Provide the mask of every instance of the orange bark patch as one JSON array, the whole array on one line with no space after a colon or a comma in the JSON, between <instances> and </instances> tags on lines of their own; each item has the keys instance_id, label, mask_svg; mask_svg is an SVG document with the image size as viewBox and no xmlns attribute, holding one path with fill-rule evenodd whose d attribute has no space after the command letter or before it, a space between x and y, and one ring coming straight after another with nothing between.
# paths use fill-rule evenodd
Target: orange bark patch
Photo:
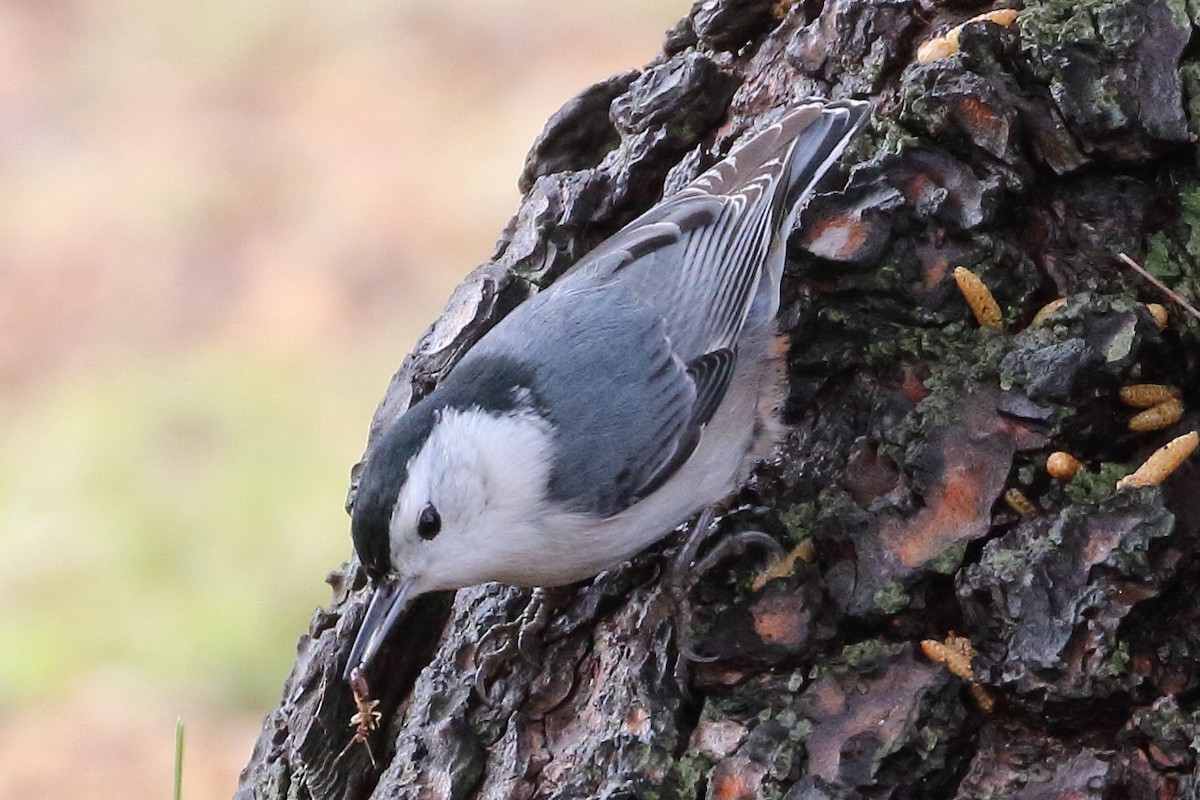
<instances>
[{"instance_id":1,"label":"orange bark patch","mask_svg":"<svg viewBox=\"0 0 1200 800\"><path fill-rule=\"evenodd\" d=\"M987 392L963 400L960 422L942 432L937 446L941 467L940 476L923 492L924 507L914 516L907 518L890 518L881 525L879 539L890 560L906 570L928 563L958 541L975 538L986 531L990 523L990 509L1002 490L1011 464L1016 441L1005 420L995 411L995 398Z\"/></svg>"},{"instance_id":2,"label":"orange bark patch","mask_svg":"<svg viewBox=\"0 0 1200 800\"><path fill-rule=\"evenodd\" d=\"M869 240L869 228L861 219L849 214L837 216L828 216L810 223L810 229L806 241L806 247L813 252L834 260L851 260Z\"/></svg>"},{"instance_id":3,"label":"orange bark patch","mask_svg":"<svg viewBox=\"0 0 1200 800\"><path fill-rule=\"evenodd\" d=\"M754 797L742 776L735 773L727 773L719 778L716 782L716 787L715 795L718 800L736 800L740 798L749 798Z\"/></svg>"},{"instance_id":4,"label":"orange bark patch","mask_svg":"<svg viewBox=\"0 0 1200 800\"><path fill-rule=\"evenodd\" d=\"M847 697L837 684L831 681L819 681L811 686L808 692L816 701L816 708L825 715L836 715L844 712L847 704Z\"/></svg>"},{"instance_id":5,"label":"orange bark patch","mask_svg":"<svg viewBox=\"0 0 1200 800\"><path fill-rule=\"evenodd\" d=\"M935 488L926 498L928 505L910 521L886 526L881 532L882 541L898 556L900 563L907 567L923 564L943 552L948 545L959 539L962 530L979 519L983 485L979 471L968 463L947 468L944 482Z\"/></svg>"},{"instance_id":6,"label":"orange bark patch","mask_svg":"<svg viewBox=\"0 0 1200 800\"><path fill-rule=\"evenodd\" d=\"M927 290L932 290L941 285L946 275L949 268L949 261L944 255L937 255L932 262L926 265L924 272L924 285Z\"/></svg>"},{"instance_id":7,"label":"orange bark patch","mask_svg":"<svg viewBox=\"0 0 1200 800\"><path fill-rule=\"evenodd\" d=\"M909 179L901 190L905 195L908 200L912 201L920 198L942 187L928 175L922 172L918 172L909 176Z\"/></svg>"},{"instance_id":8,"label":"orange bark patch","mask_svg":"<svg viewBox=\"0 0 1200 800\"><path fill-rule=\"evenodd\" d=\"M627 731L634 736L641 736L649 732L650 728L650 718L648 712L643 708L639 706L635 706L630 708L626 715L625 726Z\"/></svg>"},{"instance_id":9,"label":"orange bark patch","mask_svg":"<svg viewBox=\"0 0 1200 800\"><path fill-rule=\"evenodd\" d=\"M762 599L753 606L752 613L755 633L767 644L791 649L799 648L804 642L809 613L799 595L773 595Z\"/></svg>"},{"instance_id":10,"label":"orange bark patch","mask_svg":"<svg viewBox=\"0 0 1200 800\"><path fill-rule=\"evenodd\" d=\"M966 96L959 98L956 107L956 115L963 128L977 140L981 140L989 145L987 149L997 156L1003 155L1009 134L1009 124L1004 118L996 114L992 108L977 98Z\"/></svg>"}]
</instances>

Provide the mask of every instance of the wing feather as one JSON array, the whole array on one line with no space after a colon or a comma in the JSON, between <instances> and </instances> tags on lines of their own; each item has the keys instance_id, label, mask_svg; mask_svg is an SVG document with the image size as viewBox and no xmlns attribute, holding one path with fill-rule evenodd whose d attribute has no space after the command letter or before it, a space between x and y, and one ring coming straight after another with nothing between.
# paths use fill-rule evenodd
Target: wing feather
<instances>
[{"instance_id":1,"label":"wing feather","mask_svg":"<svg viewBox=\"0 0 1200 800\"><path fill-rule=\"evenodd\" d=\"M473 348L464 359L519 352L534 370L537 401L556 429L555 466L548 486L551 498L570 507L605 516L616 515L663 484L687 460L725 396L736 368L738 337L764 289L777 294L783 245L799 206L866 117L865 105L834 104L797 108L677 194L659 204L597 248L549 288L517 308Z\"/></svg>"}]
</instances>

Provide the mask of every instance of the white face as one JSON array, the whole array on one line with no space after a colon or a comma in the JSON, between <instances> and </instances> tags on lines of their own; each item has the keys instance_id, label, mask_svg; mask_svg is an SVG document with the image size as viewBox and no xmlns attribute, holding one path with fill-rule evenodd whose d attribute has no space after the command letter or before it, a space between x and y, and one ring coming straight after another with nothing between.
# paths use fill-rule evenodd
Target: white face
<instances>
[{"instance_id":1,"label":"white face","mask_svg":"<svg viewBox=\"0 0 1200 800\"><path fill-rule=\"evenodd\" d=\"M408 478L399 495L389 526L391 563L395 572L411 581L412 596L428 591L459 588L495 580L518 583L533 554L545 552L541 545L549 517L544 497L553 456L550 425L533 414L497 415L477 410L447 410L442 413L423 447L408 464Z\"/></svg>"}]
</instances>

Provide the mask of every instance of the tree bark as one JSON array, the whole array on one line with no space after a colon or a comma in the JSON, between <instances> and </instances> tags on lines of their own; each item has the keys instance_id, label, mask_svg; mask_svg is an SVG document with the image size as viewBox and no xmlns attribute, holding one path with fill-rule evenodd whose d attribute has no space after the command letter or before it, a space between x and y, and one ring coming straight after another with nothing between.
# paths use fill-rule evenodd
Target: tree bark
<instances>
[{"instance_id":1,"label":"tree bark","mask_svg":"<svg viewBox=\"0 0 1200 800\"><path fill-rule=\"evenodd\" d=\"M365 606L364 577L353 560L330 577L335 596L301 640L296 665L243 773L238 798L1044 798L1200 797L1200 471L1186 463L1161 486L1116 490L1116 481L1167 440L1198 427L1194 412L1161 430L1130 433L1118 386L1153 381L1182 387L1185 407L1196 395L1199 322L1174 306L1162 331L1143 303L1165 299L1114 257L1124 251L1181 294L1200 298L1200 178L1194 134L1200 124L1200 53L1190 46L1198 7L1189 0L1030 0L1012 24L967 23L942 59L918 64L917 46L990 7L974 2L701 0L666 37L663 53L643 72L632 71L592 86L557 112L533 147L520 180L525 197L490 261L471 274L395 377L373 421L371 436L425 392L489 326L611 233L718 159L739 136L809 95L870 97L877 112L792 236L781 321L791 338L787 442L736 497L712 542L740 529L766 530L792 551L773 571L751 552L706 575L691 592L697 661L686 693L675 681L677 616L661 575L675 539L588 583L550 594L545 625L520 617L530 592L493 585L422 599L388 645L373 683L383 723L363 744L351 741L354 700L339 675ZM978 327L952 277L960 264L979 274L1002 306L1002 330ZM1050 479L1043 465L1051 450L1069 450L1086 465L1072 481ZM953 632L974 645L968 670L937 655ZM520 629L536 660L504 649ZM1013 511L1001 497L1018 488L1034 506ZM1066 306L1035 321L1038 308L1061 296Z\"/></svg>"}]
</instances>

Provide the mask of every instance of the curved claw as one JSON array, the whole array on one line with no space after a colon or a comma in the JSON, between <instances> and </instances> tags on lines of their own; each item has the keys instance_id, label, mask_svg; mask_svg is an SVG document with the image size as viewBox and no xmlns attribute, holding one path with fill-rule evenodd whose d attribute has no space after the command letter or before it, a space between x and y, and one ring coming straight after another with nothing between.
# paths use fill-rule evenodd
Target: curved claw
<instances>
[{"instance_id":1,"label":"curved claw","mask_svg":"<svg viewBox=\"0 0 1200 800\"><path fill-rule=\"evenodd\" d=\"M712 663L718 660L720 656L714 655L703 655L698 653L689 646L681 645L679 648L679 655L685 660L690 663Z\"/></svg>"},{"instance_id":2,"label":"curved claw","mask_svg":"<svg viewBox=\"0 0 1200 800\"><path fill-rule=\"evenodd\" d=\"M706 555L696 567L695 572L699 575L703 575L728 558L741 555L751 549L760 548L770 553L776 560L783 557L786 551L778 541L764 532L751 530L737 533L722 540Z\"/></svg>"},{"instance_id":3,"label":"curved claw","mask_svg":"<svg viewBox=\"0 0 1200 800\"><path fill-rule=\"evenodd\" d=\"M551 609L545 598L543 590L535 589L523 611L515 620L495 625L483 634L477 642L474 659L475 669L474 684L475 692L488 707L493 707L494 699L488 689L488 684L508 657L517 654L529 667L540 668L541 663L539 643L537 638L545 628L549 620ZM488 644L497 639L504 639L495 648L488 649Z\"/></svg>"},{"instance_id":4,"label":"curved claw","mask_svg":"<svg viewBox=\"0 0 1200 800\"><path fill-rule=\"evenodd\" d=\"M541 667L541 652L538 637L545 630L550 618L551 609L540 590L535 590L534 594L518 621L519 627L516 638L516 651L527 665L536 668Z\"/></svg>"},{"instance_id":5,"label":"curved claw","mask_svg":"<svg viewBox=\"0 0 1200 800\"><path fill-rule=\"evenodd\" d=\"M686 573L691 566L700 548L712 529L715 513L712 507L705 509L692 527L679 550L671 559L668 577L672 590L678 585L678 578Z\"/></svg>"},{"instance_id":6,"label":"curved claw","mask_svg":"<svg viewBox=\"0 0 1200 800\"><path fill-rule=\"evenodd\" d=\"M690 582L688 578L695 558L701 546L713 527L714 511L711 507L704 510L688 534L679 550L672 558L665 579L665 589L676 611L675 640L677 654L674 667L674 676L677 688L682 698L689 703L694 700L689 684L688 664L705 660L695 652L692 634L692 617L689 596Z\"/></svg>"},{"instance_id":7,"label":"curved claw","mask_svg":"<svg viewBox=\"0 0 1200 800\"><path fill-rule=\"evenodd\" d=\"M494 708L496 700L489 690L489 682L493 675L498 670L491 668L495 661L487 661L476 669L473 681L473 688L476 695L487 708Z\"/></svg>"},{"instance_id":8,"label":"curved claw","mask_svg":"<svg viewBox=\"0 0 1200 800\"><path fill-rule=\"evenodd\" d=\"M518 622L508 622L491 626L476 642L474 657L474 665L477 671L490 661L497 657L506 653L511 649L511 643L506 641L500 641L493 649L488 649L493 640L498 640L516 633L519 627Z\"/></svg>"},{"instance_id":9,"label":"curved claw","mask_svg":"<svg viewBox=\"0 0 1200 800\"><path fill-rule=\"evenodd\" d=\"M712 528L714 513L710 507L701 515L678 552L672 559L666 582L666 589L676 607L676 648L675 677L680 694L689 701L693 700L689 685L688 665L692 663L711 663L718 660L719 656L702 655L696 652L692 635L692 614L689 591L696 578L702 576L730 557L741 555L752 549L764 549L775 559L783 557L786 551L774 538L761 531L743 531L721 540L697 563L693 563L700 548Z\"/></svg>"}]
</instances>

